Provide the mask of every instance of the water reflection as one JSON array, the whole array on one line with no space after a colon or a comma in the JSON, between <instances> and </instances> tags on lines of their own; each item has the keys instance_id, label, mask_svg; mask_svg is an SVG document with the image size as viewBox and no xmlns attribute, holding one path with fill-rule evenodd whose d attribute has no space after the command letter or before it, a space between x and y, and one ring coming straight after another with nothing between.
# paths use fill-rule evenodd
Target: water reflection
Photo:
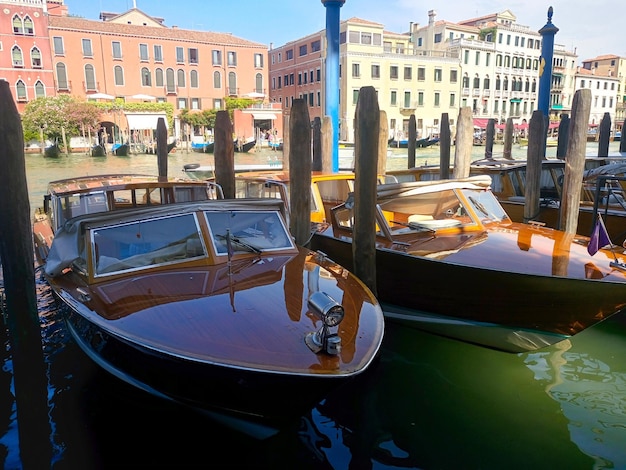
<instances>
[{"instance_id":1,"label":"water reflection","mask_svg":"<svg viewBox=\"0 0 626 470\"><path fill-rule=\"evenodd\" d=\"M563 416L569 421L568 426L572 442L576 444L582 452L594 458L595 462L592 468L626 468L626 450L623 445L626 441L626 369L623 364L626 353L626 343L624 339L626 331L622 324L623 318L618 318L612 322L606 322L601 329L595 329L592 335L581 335L574 340L561 342L549 351L541 351L528 354L525 360L527 367L533 371L534 379L544 385L546 394L559 404ZM601 349L596 348L598 344L602 345Z\"/></svg>"}]
</instances>

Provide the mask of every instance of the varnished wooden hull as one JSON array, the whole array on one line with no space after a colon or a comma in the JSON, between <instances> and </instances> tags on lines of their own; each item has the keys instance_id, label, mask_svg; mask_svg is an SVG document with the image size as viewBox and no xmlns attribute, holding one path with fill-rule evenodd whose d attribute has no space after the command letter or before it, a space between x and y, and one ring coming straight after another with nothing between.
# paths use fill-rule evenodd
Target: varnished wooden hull
<instances>
[{"instance_id":1,"label":"varnished wooden hull","mask_svg":"<svg viewBox=\"0 0 626 470\"><path fill-rule=\"evenodd\" d=\"M383 333L382 313L376 300L356 278L335 264L320 260L323 275L315 279L320 288L344 305L346 317L340 326L342 349L339 356L313 353L305 343L306 334L318 330L321 324L309 313L307 298L310 287L310 272L315 271L317 256L302 248L297 256L273 256L260 262L242 261L233 264L230 278L226 265L181 268L167 272L136 274L126 281L115 280L91 286L83 284L79 275L72 273L48 280L57 296L67 305L66 316L68 327L85 353L108 371L131 384L155 394L199 409L229 414L276 426L296 417L322 399L326 393L365 370L376 357Z\"/></svg>"},{"instance_id":2,"label":"varnished wooden hull","mask_svg":"<svg viewBox=\"0 0 626 470\"><path fill-rule=\"evenodd\" d=\"M508 328L542 332L566 336L574 335L626 307L626 284L600 279L610 276L609 260L603 254L597 266L568 266L567 258L563 258L563 266L555 264L544 275L515 272L513 259L508 270L505 250L495 258L503 258L491 268L468 265L416 256L380 246L376 251L376 292L380 302L417 310L416 317L424 311L450 318L496 325ZM312 238L312 247L325 253L334 261L353 270L352 246L349 239L318 233ZM590 277L586 279L568 278L567 269L581 269ZM530 247L519 245L520 252L531 251ZM489 256L486 248L475 257ZM532 254L528 253L528 264L533 265ZM559 269L563 271L563 276L557 273ZM557 263L558 257L552 262Z\"/></svg>"}]
</instances>

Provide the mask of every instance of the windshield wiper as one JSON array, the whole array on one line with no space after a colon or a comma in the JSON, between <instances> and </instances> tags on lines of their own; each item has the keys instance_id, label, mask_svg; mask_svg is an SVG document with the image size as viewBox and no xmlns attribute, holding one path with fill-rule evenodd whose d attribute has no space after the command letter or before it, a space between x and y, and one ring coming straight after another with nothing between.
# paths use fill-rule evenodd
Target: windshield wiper
<instances>
[{"instance_id":1,"label":"windshield wiper","mask_svg":"<svg viewBox=\"0 0 626 470\"><path fill-rule=\"evenodd\" d=\"M216 235L221 239L228 241L230 237L230 243L244 249L246 251L247 251L259 254L263 251L257 247L242 240L238 237L228 234L226 235Z\"/></svg>"}]
</instances>

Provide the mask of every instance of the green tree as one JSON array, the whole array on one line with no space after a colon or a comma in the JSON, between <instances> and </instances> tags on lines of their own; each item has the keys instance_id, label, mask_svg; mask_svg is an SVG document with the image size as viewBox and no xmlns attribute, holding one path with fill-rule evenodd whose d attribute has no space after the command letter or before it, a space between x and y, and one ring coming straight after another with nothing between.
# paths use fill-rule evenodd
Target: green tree
<instances>
[{"instance_id":1,"label":"green tree","mask_svg":"<svg viewBox=\"0 0 626 470\"><path fill-rule=\"evenodd\" d=\"M83 130L96 130L101 112L94 104L80 101L68 95L61 95L56 97L47 97L39 98L28 103L22 115L22 121L25 135L39 135L40 130L43 130L44 138L57 142L60 141L64 131L67 138L81 135Z\"/></svg>"}]
</instances>

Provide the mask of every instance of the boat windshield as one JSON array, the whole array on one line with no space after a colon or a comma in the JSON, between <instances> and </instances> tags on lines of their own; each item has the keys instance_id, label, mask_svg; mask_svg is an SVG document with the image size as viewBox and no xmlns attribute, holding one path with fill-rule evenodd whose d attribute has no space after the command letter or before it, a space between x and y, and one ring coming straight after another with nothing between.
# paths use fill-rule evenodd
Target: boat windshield
<instances>
[{"instance_id":1,"label":"boat windshield","mask_svg":"<svg viewBox=\"0 0 626 470\"><path fill-rule=\"evenodd\" d=\"M495 222L499 222L509 218L507 214L502 206L492 192L479 190L467 189L462 190L462 191L466 199L468 200L474 211L480 218L482 223Z\"/></svg>"},{"instance_id":2,"label":"boat windshield","mask_svg":"<svg viewBox=\"0 0 626 470\"><path fill-rule=\"evenodd\" d=\"M216 251L218 255L227 255L230 247L231 254L239 251L246 252L262 252L268 250L294 249L294 245L282 219L277 212L263 211L205 211L205 215L211 234Z\"/></svg>"}]
</instances>

